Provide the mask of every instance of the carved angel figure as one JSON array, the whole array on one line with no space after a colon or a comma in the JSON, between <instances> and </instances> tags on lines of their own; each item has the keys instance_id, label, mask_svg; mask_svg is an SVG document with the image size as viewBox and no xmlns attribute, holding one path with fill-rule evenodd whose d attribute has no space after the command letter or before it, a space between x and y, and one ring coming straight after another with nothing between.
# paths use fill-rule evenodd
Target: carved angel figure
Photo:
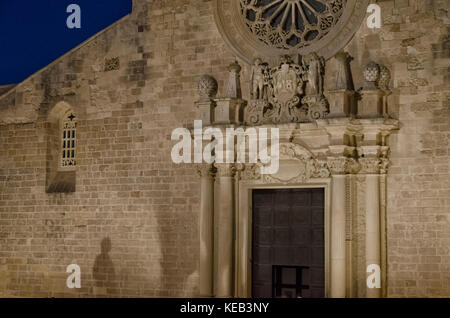
<instances>
[{"instance_id":1,"label":"carved angel figure","mask_svg":"<svg viewBox=\"0 0 450 318\"><path fill-rule=\"evenodd\" d=\"M260 58L256 58L253 65L251 73L251 80L250 78L251 86L251 98L254 99L264 99L265 97L265 83L264 74L266 70L266 66L262 61Z\"/></svg>"}]
</instances>

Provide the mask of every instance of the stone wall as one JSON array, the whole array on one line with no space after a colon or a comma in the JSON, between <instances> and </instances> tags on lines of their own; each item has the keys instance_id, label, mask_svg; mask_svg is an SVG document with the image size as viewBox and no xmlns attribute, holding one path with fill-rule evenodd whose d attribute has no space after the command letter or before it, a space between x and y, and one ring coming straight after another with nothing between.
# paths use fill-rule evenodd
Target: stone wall
<instances>
[{"instance_id":1,"label":"stone wall","mask_svg":"<svg viewBox=\"0 0 450 318\"><path fill-rule=\"evenodd\" d=\"M218 78L221 93L225 89L226 68L235 58L221 38L214 23L211 0L149 0L135 2L132 14L25 81L0 99L0 296L70 297L75 296L193 296L198 294L198 237L199 179L193 166L173 165L170 159L172 129L179 127L189 127L197 117L195 106L197 78L206 72ZM356 87L362 86L362 66L372 59L392 69L394 92L389 101L391 115L401 121L401 130L390 139L393 163L388 178L388 295L392 297L450 296L450 156L449 152L450 126L450 7L448 1L416 0L380 1L384 22L381 30L369 30L364 24L347 48L355 58L353 68ZM51 109L61 101L67 102L78 116L78 165L76 173L76 192L69 194L47 194L45 190L48 161L48 147L51 130L47 117ZM66 266L74 263L80 265L82 272L82 290L69 290L66 286ZM244 96L248 95L249 66L241 62ZM334 81L333 61L328 61L327 86ZM105 65L105 61L119 57L120 65Z\"/></svg>"},{"instance_id":2,"label":"stone wall","mask_svg":"<svg viewBox=\"0 0 450 318\"><path fill-rule=\"evenodd\" d=\"M390 114L401 121L401 127L399 132L390 137L391 155L392 164L387 181L388 273L388 296L393 297L450 297L450 154L449 150L450 128L450 41L450 5L449 1L403 0L394 1L378 1L382 9L383 19L383 28L378 31L369 30L363 26L347 49L355 56L354 71L356 83L361 82L361 72L356 70L358 65L363 65L371 59L386 65L391 69L393 78L393 94L389 97Z\"/></svg>"},{"instance_id":3,"label":"stone wall","mask_svg":"<svg viewBox=\"0 0 450 318\"><path fill-rule=\"evenodd\" d=\"M205 73L220 74L233 59L222 41L213 21L211 1L138 1L132 14L39 73L27 80L0 101L0 296L29 296L50 297L73 296L192 296L198 293L198 235L199 182L194 166L175 166L170 159L172 129L192 125L195 118L196 84L198 77ZM50 109L63 100L70 104L78 117L78 165L76 175L76 192L71 194L47 194L45 190L48 140L51 133L47 118ZM66 286L66 267L72 263L80 265L82 272L82 290L69 290ZM105 71L105 60L120 57L119 70ZM102 252L101 245L109 239L111 248Z\"/></svg>"}]
</instances>

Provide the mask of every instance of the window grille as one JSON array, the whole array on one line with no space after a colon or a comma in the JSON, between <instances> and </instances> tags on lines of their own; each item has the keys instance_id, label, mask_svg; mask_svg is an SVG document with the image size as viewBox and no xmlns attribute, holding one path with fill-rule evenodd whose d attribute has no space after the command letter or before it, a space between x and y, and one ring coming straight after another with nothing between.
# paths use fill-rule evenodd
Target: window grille
<instances>
[{"instance_id":1,"label":"window grille","mask_svg":"<svg viewBox=\"0 0 450 318\"><path fill-rule=\"evenodd\" d=\"M76 124L75 115L72 113L68 113L64 118L62 125L62 136L61 159L61 165L63 168L74 167L76 166Z\"/></svg>"}]
</instances>

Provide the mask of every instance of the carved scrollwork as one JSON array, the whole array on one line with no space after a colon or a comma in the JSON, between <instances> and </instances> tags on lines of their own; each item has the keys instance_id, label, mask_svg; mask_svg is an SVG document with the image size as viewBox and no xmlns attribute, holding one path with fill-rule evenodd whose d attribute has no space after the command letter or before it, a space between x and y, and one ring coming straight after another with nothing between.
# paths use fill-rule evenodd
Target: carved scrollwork
<instances>
[{"instance_id":1,"label":"carved scrollwork","mask_svg":"<svg viewBox=\"0 0 450 318\"><path fill-rule=\"evenodd\" d=\"M264 115L264 109L268 107L269 103L265 100L253 100L245 109L245 114L244 116L246 124L251 125L259 125L263 124L264 118L263 113Z\"/></svg>"},{"instance_id":2,"label":"carved scrollwork","mask_svg":"<svg viewBox=\"0 0 450 318\"><path fill-rule=\"evenodd\" d=\"M290 183L304 183L313 178L328 178L330 175L330 171L326 163L317 159L307 150L298 144L290 143L282 143L280 146L280 169L278 173L271 175L263 175L263 180L268 183L281 183L285 184Z\"/></svg>"},{"instance_id":3,"label":"carved scrollwork","mask_svg":"<svg viewBox=\"0 0 450 318\"><path fill-rule=\"evenodd\" d=\"M260 162L255 164L237 164L237 169L239 172L240 179L246 181L259 181L265 183L281 184L300 183L304 183L313 178L328 178L330 175L330 170L328 169L327 162L316 159L310 152L298 144L290 143L282 143L280 146L280 168L278 172L274 174L266 175L261 175L261 169L264 165Z\"/></svg>"},{"instance_id":4,"label":"carved scrollwork","mask_svg":"<svg viewBox=\"0 0 450 318\"><path fill-rule=\"evenodd\" d=\"M329 112L330 106L328 101L323 95L321 96L307 96L302 100L303 104L309 105L308 106L308 115L311 121L312 121L325 118L326 116Z\"/></svg>"},{"instance_id":5,"label":"carved scrollwork","mask_svg":"<svg viewBox=\"0 0 450 318\"><path fill-rule=\"evenodd\" d=\"M315 160L314 162L313 160L313 167L311 175L312 178L328 178L330 175L331 174L326 161Z\"/></svg>"}]
</instances>

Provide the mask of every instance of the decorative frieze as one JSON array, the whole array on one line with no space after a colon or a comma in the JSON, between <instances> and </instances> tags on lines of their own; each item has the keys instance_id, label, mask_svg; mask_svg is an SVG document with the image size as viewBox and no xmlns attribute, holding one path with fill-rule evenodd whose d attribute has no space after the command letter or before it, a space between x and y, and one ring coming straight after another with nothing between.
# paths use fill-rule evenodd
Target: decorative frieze
<instances>
[{"instance_id":1,"label":"decorative frieze","mask_svg":"<svg viewBox=\"0 0 450 318\"><path fill-rule=\"evenodd\" d=\"M354 174L358 173L361 167L359 163L356 159L343 156L336 156L334 157L328 157L327 161L327 165L332 175Z\"/></svg>"}]
</instances>

